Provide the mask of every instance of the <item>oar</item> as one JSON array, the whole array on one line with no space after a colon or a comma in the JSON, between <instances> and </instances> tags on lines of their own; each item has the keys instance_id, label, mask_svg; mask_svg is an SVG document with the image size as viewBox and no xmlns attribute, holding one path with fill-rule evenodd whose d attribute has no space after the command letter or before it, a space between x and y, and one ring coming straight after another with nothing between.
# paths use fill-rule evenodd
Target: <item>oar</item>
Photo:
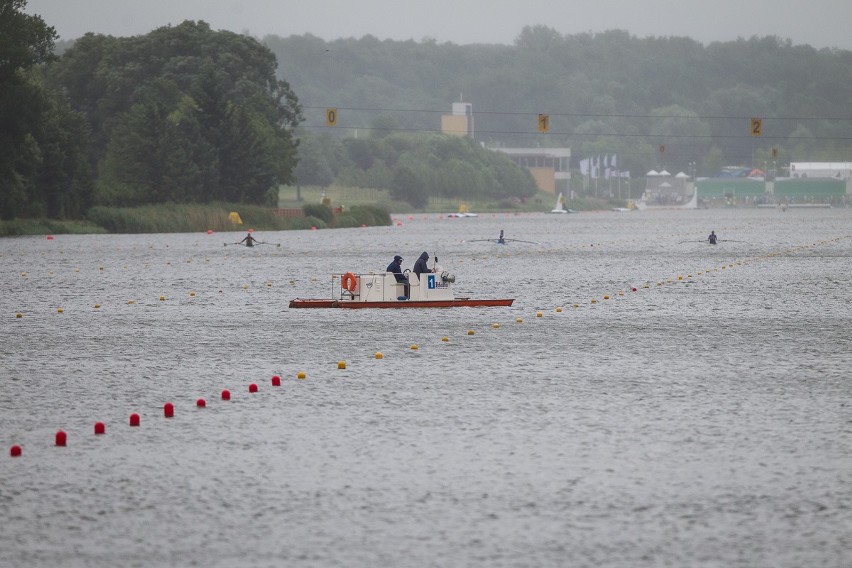
<instances>
[{"instance_id":1,"label":"oar","mask_svg":"<svg viewBox=\"0 0 852 568\"><path fill-rule=\"evenodd\" d=\"M530 241L514 239L504 239L505 241L510 242L517 242L540 245L542 243L538 242Z\"/></svg>"},{"instance_id":2,"label":"oar","mask_svg":"<svg viewBox=\"0 0 852 568\"><path fill-rule=\"evenodd\" d=\"M681 241L677 244L690 243L697 242L704 243L709 241L706 239L702 240L693 240Z\"/></svg>"},{"instance_id":3,"label":"oar","mask_svg":"<svg viewBox=\"0 0 852 568\"><path fill-rule=\"evenodd\" d=\"M263 242L259 242L256 244L262 245L266 244L267 245L275 245L275 246L280 248L280 243L273 243Z\"/></svg>"},{"instance_id":4,"label":"oar","mask_svg":"<svg viewBox=\"0 0 852 568\"><path fill-rule=\"evenodd\" d=\"M743 243L748 241L736 240L727 239L723 239L718 242L738 242Z\"/></svg>"},{"instance_id":5,"label":"oar","mask_svg":"<svg viewBox=\"0 0 852 568\"><path fill-rule=\"evenodd\" d=\"M223 243L224 246L233 245L240 245L243 243L236 242L234 243Z\"/></svg>"}]
</instances>

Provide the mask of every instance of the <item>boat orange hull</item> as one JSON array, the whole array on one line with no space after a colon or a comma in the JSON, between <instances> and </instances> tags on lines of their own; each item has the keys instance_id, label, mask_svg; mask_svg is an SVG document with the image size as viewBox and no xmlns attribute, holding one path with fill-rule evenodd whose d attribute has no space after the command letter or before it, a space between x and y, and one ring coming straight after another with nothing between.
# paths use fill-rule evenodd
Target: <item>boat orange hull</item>
<instances>
[{"instance_id":1,"label":"boat orange hull","mask_svg":"<svg viewBox=\"0 0 852 568\"><path fill-rule=\"evenodd\" d=\"M450 300L415 301L388 301L366 302L346 300L318 299L298 299L290 300L289 308L342 308L353 309L376 308L437 308L470 307L511 306L514 299L480 299L458 298Z\"/></svg>"}]
</instances>

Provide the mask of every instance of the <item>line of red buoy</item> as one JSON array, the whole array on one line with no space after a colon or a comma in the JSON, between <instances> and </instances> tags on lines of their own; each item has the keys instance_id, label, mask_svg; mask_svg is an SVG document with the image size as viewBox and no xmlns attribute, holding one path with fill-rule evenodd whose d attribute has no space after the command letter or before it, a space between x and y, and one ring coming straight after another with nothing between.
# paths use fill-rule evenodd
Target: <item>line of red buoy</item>
<instances>
[{"instance_id":1,"label":"line of red buoy","mask_svg":"<svg viewBox=\"0 0 852 568\"><path fill-rule=\"evenodd\" d=\"M55 446L60 447L67 447L67 433L62 430L58 430L55 435ZM163 407L164 417L169 418L174 417L174 404L170 402L166 402ZM132 413L129 417L129 427L139 427L141 420L139 413ZM99 421L94 424L94 435L104 435L106 430L105 423ZM16 444L10 447L10 457L20 457L22 454L22 446ZM225 401L231 400L231 393L227 388L221 391L221 399ZM274 375L271 380L272 386L281 386L281 381L280 376ZM257 383L250 383L248 389L250 393L255 393L259 391ZM196 402L196 407L201 408L206 407L206 400L200 397Z\"/></svg>"}]
</instances>

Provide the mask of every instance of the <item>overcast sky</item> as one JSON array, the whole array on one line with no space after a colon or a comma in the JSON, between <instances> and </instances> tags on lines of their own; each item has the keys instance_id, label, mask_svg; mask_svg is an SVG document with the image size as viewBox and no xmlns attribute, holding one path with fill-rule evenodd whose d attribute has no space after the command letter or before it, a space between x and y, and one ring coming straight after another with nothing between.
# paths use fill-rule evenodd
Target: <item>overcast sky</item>
<instances>
[{"instance_id":1,"label":"overcast sky","mask_svg":"<svg viewBox=\"0 0 852 568\"><path fill-rule=\"evenodd\" d=\"M623 29L637 36L687 36L703 43L771 35L820 48L831 47L852 50L852 0L468 0L52 0L28 0L27 12L41 15L49 25L54 26L62 39L74 39L89 31L120 36L144 34L155 28L189 19L206 21L215 29L225 29L258 37L273 34L285 37L309 33L327 40L372 35L380 39L421 41L425 38L460 44L483 43L511 44L524 26L542 24L565 34Z\"/></svg>"}]
</instances>

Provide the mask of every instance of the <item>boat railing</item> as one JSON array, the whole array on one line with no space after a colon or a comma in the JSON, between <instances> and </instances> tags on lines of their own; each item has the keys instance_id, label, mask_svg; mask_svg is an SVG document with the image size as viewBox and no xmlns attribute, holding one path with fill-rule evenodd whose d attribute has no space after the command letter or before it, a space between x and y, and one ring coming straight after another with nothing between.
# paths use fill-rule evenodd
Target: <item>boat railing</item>
<instances>
[{"instance_id":1,"label":"boat railing","mask_svg":"<svg viewBox=\"0 0 852 568\"><path fill-rule=\"evenodd\" d=\"M395 290L394 298L403 295L405 286L420 288L420 281L413 272L404 273L408 278L408 283L396 281L394 274L389 272L374 272L362 273L348 272L340 274L333 274L331 279L332 291L331 297L341 300L353 300L366 299L374 286L380 286L382 291L382 298L386 288L393 286ZM352 291L346 288L344 280L350 274L356 278Z\"/></svg>"}]
</instances>

